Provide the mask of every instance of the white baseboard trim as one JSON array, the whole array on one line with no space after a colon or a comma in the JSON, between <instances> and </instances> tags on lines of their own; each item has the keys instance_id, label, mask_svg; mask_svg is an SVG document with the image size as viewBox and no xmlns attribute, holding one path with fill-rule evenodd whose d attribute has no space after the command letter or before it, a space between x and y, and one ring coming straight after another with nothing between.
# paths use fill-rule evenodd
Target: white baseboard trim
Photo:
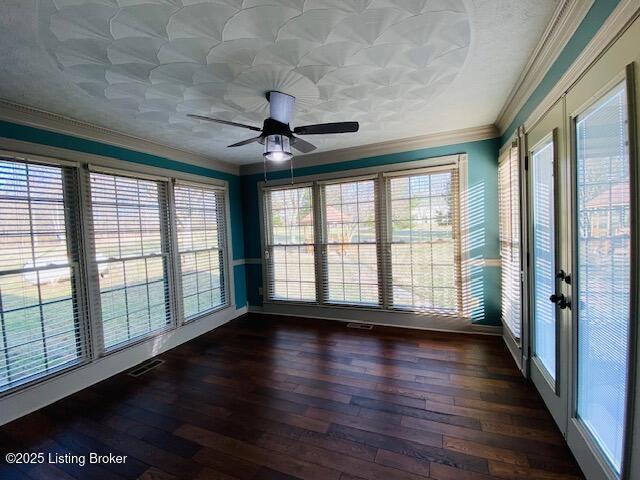
<instances>
[{"instance_id":1,"label":"white baseboard trim","mask_svg":"<svg viewBox=\"0 0 640 480\"><path fill-rule=\"evenodd\" d=\"M375 311L370 309L362 310L355 308L347 308L320 306L265 304L261 306L249 306L249 313L255 313L327 320L343 322L351 322L364 323L381 326L431 331L498 336L502 336L502 328L495 326L476 325L467 320L441 317L434 317L427 320L432 324L428 326L423 325L426 319L424 315L401 312Z\"/></svg>"},{"instance_id":2,"label":"white baseboard trim","mask_svg":"<svg viewBox=\"0 0 640 480\"><path fill-rule=\"evenodd\" d=\"M507 329L503 329L503 340L506 346L513 358L519 370L520 370L524 377L526 377L526 370L523 366L523 362L522 353L521 349L516 342L516 341Z\"/></svg>"},{"instance_id":3,"label":"white baseboard trim","mask_svg":"<svg viewBox=\"0 0 640 480\"><path fill-rule=\"evenodd\" d=\"M44 407L54 402L130 368L140 363L227 323L235 318L247 313L247 306L237 309L229 308L156 336L145 341L60 374L9 395L4 398L0 399L0 426Z\"/></svg>"}]
</instances>

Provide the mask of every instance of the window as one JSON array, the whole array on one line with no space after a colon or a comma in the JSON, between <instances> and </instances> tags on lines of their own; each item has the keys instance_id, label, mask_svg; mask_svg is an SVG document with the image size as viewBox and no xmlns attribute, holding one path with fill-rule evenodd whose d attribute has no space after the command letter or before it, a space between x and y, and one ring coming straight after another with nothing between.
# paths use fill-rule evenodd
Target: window
<instances>
[{"instance_id":1,"label":"window","mask_svg":"<svg viewBox=\"0 0 640 480\"><path fill-rule=\"evenodd\" d=\"M229 305L226 278L226 215L224 187L188 183L177 180L173 186L169 179L133 174L52 159L50 164L39 159L28 160L0 157L0 395L68 368L86 363L92 359L171 328L176 317L187 320Z\"/></svg>"},{"instance_id":2,"label":"window","mask_svg":"<svg viewBox=\"0 0 640 480\"><path fill-rule=\"evenodd\" d=\"M629 151L627 95L625 84L621 83L576 118L576 150L577 274L578 298L573 302L577 311L578 344L577 348L578 378L577 415L600 447L616 472L620 472L624 454L627 393L629 389L627 381L630 348L632 251L629 219L631 214L631 185L630 162L634 160Z\"/></svg>"},{"instance_id":3,"label":"window","mask_svg":"<svg viewBox=\"0 0 640 480\"><path fill-rule=\"evenodd\" d=\"M516 340L520 339L521 320L520 235L520 217L519 170L518 149L516 145L506 149L500 158L498 171L499 181L499 230L502 286L501 297L502 321Z\"/></svg>"},{"instance_id":4,"label":"window","mask_svg":"<svg viewBox=\"0 0 640 480\"><path fill-rule=\"evenodd\" d=\"M457 314L461 309L459 243L457 206L458 190L457 169L448 169L417 174L389 177L387 189L390 223L390 259L392 275L391 281L390 306L395 308Z\"/></svg>"},{"instance_id":5,"label":"window","mask_svg":"<svg viewBox=\"0 0 640 480\"><path fill-rule=\"evenodd\" d=\"M340 303L374 305L379 305L378 268L375 211L375 180L369 180L335 183L323 185L323 212L322 212L325 242L323 255L326 263L326 286L325 299L331 303Z\"/></svg>"},{"instance_id":6,"label":"window","mask_svg":"<svg viewBox=\"0 0 640 480\"><path fill-rule=\"evenodd\" d=\"M267 293L269 299L281 300L316 301L315 259L313 196L311 186L265 190L265 217L267 222L265 258L267 262L267 274L268 278Z\"/></svg>"},{"instance_id":7,"label":"window","mask_svg":"<svg viewBox=\"0 0 640 480\"><path fill-rule=\"evenodd\" d=\"M71 194L75 178L73 169L0 159L0 392L78 362L85 358L81 327L82 316L76 291L78 283L78 247L75 235L74 199Z\"/></svg>"},{"instance_id":8,"label":"window","mask_svg":"<svg viewBox=\"0 0 640 480\"><path fill-rule=\"evenodd\" d=\"M556 292L555 278L556 266L556 227L555 210L556 206L555 189L555 143L551 136L532 152L531 159L531 173L532 183L531 202L533 226L532 239L532 256L531 265L533 272L532 298L533 324L535 332L533 344L535 355L551 378L555 381L556 377L556 306L548 300L550 295Z\"/></svg>"},{"instance_id":9,"label":"window","mask_svg":"<svg viewBox=\"0 0 640 480\"><path fill-rule=\"evenodd\" d=\"M362 306L448 315L463 315L462 300L460 248L458 159L446 159L446 164L410 171L397 171L336 180L325 180L284 187L264 187L263 202L265 226L266 300L294 300L337 306Z\"/></svg>"},{"instance_id":10,"label":"window","mask_svg":"<svg viewBox=\"0 0 640 480\"><path fill-rule=\"evenodd\" d=\"M166 182L128 177L91 171L90 176L91 204L99 290L104 348L109 350L163 329L171 325L171 314L168 278L168 258L166 204Z\"/></svg>"},{"instance_id":11,"label":"window","mask_svg":"<svg viewBox=\"0 0 640 480\"><path fill-rule=\"evenodd\" d=\"M225 209L224 192L219 189L177 183L174 188L176 223L180 275L182 290L183 316L186 320L220 307L228 303L224 281Z\"/></svg>"}]
</instances>

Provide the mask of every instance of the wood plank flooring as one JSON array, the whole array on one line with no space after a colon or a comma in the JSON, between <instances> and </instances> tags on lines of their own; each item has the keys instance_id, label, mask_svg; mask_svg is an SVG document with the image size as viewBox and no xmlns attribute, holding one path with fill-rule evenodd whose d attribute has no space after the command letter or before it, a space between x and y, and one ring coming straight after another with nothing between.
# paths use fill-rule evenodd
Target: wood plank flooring
<instances>
[{"instance_id":1,"label":"wood plank flooring","mask_svg":"<svg viewBox=\"0 0 640 480\"><path fill-rule=\"evenodd\" d=\"M348 330L344 323L251 314L241 318L160 356L166 363L136 379L123 373L0 428L0 479L124 479L169 480L178 478L228 480L356 480L361 479L398 480L579 479L583 476L533 386L522 379L500 338L376 327L371 331ZM91 452L127 455L126 463L77 466L72 464L6 465L3 461L6 450L85 455Z\"/></svg>"}]
</instances>

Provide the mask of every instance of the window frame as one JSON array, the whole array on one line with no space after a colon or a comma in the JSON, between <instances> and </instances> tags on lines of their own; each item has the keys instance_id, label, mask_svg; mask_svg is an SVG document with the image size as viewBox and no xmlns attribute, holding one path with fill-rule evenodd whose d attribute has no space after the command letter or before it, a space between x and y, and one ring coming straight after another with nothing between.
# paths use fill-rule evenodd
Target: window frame
<instances>
[{"instance_id":1,"label":"window frame","mask_svg":"<svg viewBox=\"0 0 640 480\"><path fill-rule=\"evenodd\" d=\"M597 433L588 427L579 414L579 399L580 363L579 346L580 308L571 309L571 332L573 339L570 354L569 406L567 436L569 445L582 467L585 446L592 457L586 459L585 465L595 461L603 474L613 479L624 479L631 478L632 455L634 435L637 429L634 425L634 419L637 415L637 401L638 349L640 337L637 314L639 297L636 293L639 279L637 253L640 219L640 211L637 207L639 170L637 164L637 140L635 132L638 105L635 101L635 79L633 62L606 83L593 95L568 114L569 128L568 144L570 153L569 158L572 173L570 178L571 192L571 241L574 247L571 253L572 277L569 291L572 299L579 299L580 272L579 265L579 247L580 237L578 211L579 201L578 189L579 185L578 166L578 125L580 117L602 102L617 88L622 85L625 90L624 100L627 111L626 131L629 174L629 188L630 210L627 220L630 226L630 237L629 241L630 259L629 279L630 283L629 318L627 329L626 381L624 431L622 442L621 465L618 471L597 438Z\"/></svg>"},{"instance_id":2,"label":"window frame","mask_svg":"<svg viewBox=\"0 0 640 480\"><path fill-rule=\"evenodd\" d=\"M70 194L74 200L73 218L65 215L67 225L72 219L76 224L73 232L77 246L77 270L75 296L79 311L79 327L81 347L84 354L81 359L0 391L0 400L15 396L48 382L86 368L114 354L118 354L165 335L171 335L182 327L210 319L223 312L235 309L235 297L233 267L231 261L233 248L231 226L231 213L229 197L229 182L225 180L158 167L142 165L114 158L67 150L60 154L62 158L49 156L48 152L36 153L40 150L35 145L30 153L22 153L0 148L0 157L9 161L46 165L71 169L72 184L64 185L65 199ZM102 347L100 306L90 300L95 297L95 287L91 276L97 267L90 250L93 235L92 216L88 199L90 194L89 175L91 169L122 176L166 182L167 186L164 205L168 224L167 234L161 231L161 242L168 242L168 256L167 269L172 272L167 277L168 290L171 297L171 308L173 312L173 321L165 328L104 352ZM176 310L177 297L181 292L178 288L175 272L177 243L174 238L175 207L173 203L173 181L198 186L217 189L223 192L224 204L223 214L225 223L223 265L224 282L227 287L225 304L219 308L205 312L187 322L182 321L181 313Z\"/></svg>"},{"instance_id":3,"label":"window frame","mask_svg":"<svg viewBox=\"0 0 640 480\"><path fill-rule=\"evenodd\" d=\"M264 304L297 307L318 307L322 309L342 309L372 311L419 315L429 318L451 318L468 320L469 316L464 300L464 294L468 289L469 274L467 268L466 235L462 219L466 217L466 206L463 193L467 187L467 154L461 153L450 155L423 159L409 162L335 172L269 181L260 181L257 185L260 220L262 276L262 300ZM418 172L430 172L443 169L447 170L456 169L458 174L458 191L459 197L455 203L455 216L459 224L458 229L457 265L461 302L455 315L444 312L394 308L389 305L389 280L392 274L389 262L383 261L388 247L389 229L388 217L390 213L386 178L390 176L401 176ZM375 205L378 266L380 305L375 305L329 302L321 295L324 288L322 248L324 223L321 210L322 201L320 189L323 183L339 183L355 181L373 177L377 183ZM265 256L268 230L265 191L272 189L296 188L302 186L311 186L313 190L315 242L316 268L316 301L304 302L268 298L269 278L267 260Z\"/></svg>"},{"instance_id":4,"label":"window frame","mask_svg":"<svg viewBox=\"0 0 640 480\"><path fill-rule=\"evenodd\" d=\"M326 180L317 182L319 191L318 196L320 214L319 218L320 244L320 270L319 274L320 282L317 288L319 294L320 304L332 306L346 306L360 308L380 309L384 306L380 254L381 236L379 226L380 221L378 204L380 200L380 187L379 174L366 175ZM352 183L364 182L372 180L373 184L374 222L375 242L356 242L344 243L329 242L326 217L326 193L325 186L330 185L338 185ZM373 245L376 252L378 303L370 303L329 300L328 295L329 289L328 248L331 244L343 246L348 245L356 246L365 245Z\"/></svg>"},{"instance_id":5,"label":"window frame","mask_svg":"<svg viewBox=\"0 0 640 480\"><path fill-rule=\"evenodd\" d=\"M320 284L320 279L319 250L321 247L319 240L320 231L319 233L321 214L318 198L318 187L317 182L307 182L302 182L279 185L264 185L260 188L259 198L259 202L261 237L261 254L263 278L263 295L269 303L277 303L307 305L321 305L319 299L321 294L319 290ZM266 256L268 249L273 249L274 245L271 241L272 232L270 218L267 211L268 205L266 201L266 197L268 193L275 190L279 191L284 190L299 189L302 188L311 188L311 211L313 214L313 221L314 239L313 243L303 245L313 245L314 249L314 265L315 299L311 300L297 299L269 298L269 293L271 288L270 275L270 263L271 259Z\"/></svg>"},{"instance_id":6,"label":"window frame","mask_svg":"<svg viewBox=\"0 0 640 480\"><path fill-rule=\"evenodd\" d=\"M388 310L399 312L406 311L414 313L447 317L464 317L464 284L462 248L462 235L461 220L463 209L461 205L462 191L460 184L460 165L457 161L455 164L443 165L400 171L386 172L382 174L384 181L384 198L386 205L386 220L384 242L384 256L383 261L386 265L387 276L384 280L386 285L385 298L385 305ZM394 178L406 178L414 176L430 175L451 172L452 204L452 237L454 248L454 280L456 291L456 307L454 311L449 312L443 309L432 308L428 309L411 308L404 306L393 306L393 278L392 255L391 246L396 242L393 242L391 196L388 191L390 181Z\"/></svg>"},{"instance_id":7,"label":"window frame","mask_svg":"<svg viewBox=\"0 0 640 480\"><path fill-rule=\"evenodd\" d=\"M194 323L201 319L231 306L232 289L229 283L230 278L229 269L229 255L230 237L228 189L223 185L183 180L176 178L172 178L168 195L171 244L176 248L172 260L174 273L175 309L178 326ZM222 218L222 227L218 227L218 249L222 256L220 269L221 277L221 287L223 291L223 304L198 313L188 318L184 314L184 306L181 300L183 295L182 270L180 259L180 251L177 236L177 216L175 190L176 186L189 187L211 190L222 196L222 212L217 209L216 214Z\"/></svg>"},{"instance_id":8,"label":"window frame","mask_svg":"<svg viewBox=\"0 0 640 480\"><path fill-rule=\"evenodd\" d=\"M77 359L60 366L32 375L5 388L0 390L0 400L11 395L90 363L93 357L93 347L88 309L85 245L84 241L82 224L83 218L82 212L83 204L81 193L81 182L79 172L79 163L70 161L34 155L24 155L2 150L0 154L0 159L17 163L39 165L60 168L62 173L62 186L64 206L64 219L67 236L67 251L70 256L68 268L76 271L70 278L73 299L77 308L77 326L78 336L77 347L80 351ZM79 228L73 230L71 226L74 221ZM15 272L25 272L24 268ZM69 213L73 213L73 217L69 217Z\"/></svg>"},{"instance_id":9,"label":"window frame","mask_svg":"<svg viewBox=\"0 0 640 480\"><path fill-rule=\"evenodd\" d=\"M522 191L523 185L521 174L521 156L520 141L516 139L509 142L500 153L498 164L498 185L499 229L499 247L502 272L504 272L506 262L503 256L502 235L502 220L500 172L500 167L506 163L510 176L515 172L516 176L515 185L512 178L509 184L509 219L511 223L517 230L517 239L518 253L517 257L518 267L519 297L520 301L519 308L517 313L519 318L519 337L515 336L508 324L504 320L504 308L501 309L501 319L506 328L504 329L510 341L514 343L517 348L522 348L525 327L524 318L524 274L523 255L524 247L522 223L523 219L521 208L523 201ZM513 245L516 244L515 237L512 233L508 241L510 252L510 256L513 260ZM505 300L505 289L503 284L501 290L501 302L504 307Z\"/></svg>"},{"instance_id":10,"label":"window frame","mask_svg":"<svg viewBox=\"0 0 640 480\"><path fill-rule=\"evenodd\" d=\"M123 350L173 329L179 324L176 309L176 300L174 260L175 250L177 246L173 244L171 233L169 191L171 190L170 179L166 177L134 172L134 171L109 168L88 164L85 169L86 195L84 199L87 213L84 224L88 231L87 243L85 247L89 255L88 264L89 303L92 308L92 322L94 349L100 357ZM164 277L168 318L168 322L162 327L108 347L104 344L104 334L98 264L95 248L95 230L93 220L93 211L91 185L90 176L94 173L154 182L158 183L158 200L161 249L162 253L128 258L124 257L122 261L151 258L163 258L163 267L166 273Z\"/></svg>"}]
</instances>

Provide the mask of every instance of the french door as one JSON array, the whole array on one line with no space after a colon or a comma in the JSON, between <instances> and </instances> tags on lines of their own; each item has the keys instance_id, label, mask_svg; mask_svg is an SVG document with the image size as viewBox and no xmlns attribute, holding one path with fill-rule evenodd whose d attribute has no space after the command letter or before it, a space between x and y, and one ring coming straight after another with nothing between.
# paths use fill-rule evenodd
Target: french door
<instances>
[{"instance_id":1,"label":"french door","mask_svg":"<svg viewBox=\"0 0 640 480\"><path fill-rule=\"evenodd\" d=\"M564 121L564 105L559 101L527 134L527 184L529 213L528 217L529 299L531 335L530 345L531 351L530 375L561 431L566 429L568 408L567 369L569 350L567 340L570 318L569 312L570 302L567 286L571 279L566 273L568 260L568 224L566 220L568 192L566 179L567 159L563 146L565 138Z\"/></svg>"},{"instance_id":2,"label":"french door","mask_svg":"<svg viewBox=\"0 0 640 480\"><path fill-rule=\"evenodd\" d=\"M640 91L637 82L640 59L640 20L636 20L617 41L526 134L528 164L525 173L527 192L527 262L530 375L588 480L640 479L639 448L631 449L633 435L638 445L638 381L637 354L639 347L637 334L639 283L638 241L640 181L637 145L639 123L636 105L640 104Z\"/></svg>"},{"instance_id":3,"label":"french door","mask_svg":"<svg viewBox=\"0 0 640 480\"><path fill-rule=\"evenodd\" d=\"M635 272L637 252L638 205L637 156L634 150L636 130L634 63L616 73L609 70L589 76L566 96L569 123L572 179L572 265L575 281L572 287L572 363L570 413L566 440L594 479L632 478L626 464L630 442L634 380L633 357L637 316L637 276ZM595 95L586 93L595 90Z\"/></svg>"}]
</instances>

